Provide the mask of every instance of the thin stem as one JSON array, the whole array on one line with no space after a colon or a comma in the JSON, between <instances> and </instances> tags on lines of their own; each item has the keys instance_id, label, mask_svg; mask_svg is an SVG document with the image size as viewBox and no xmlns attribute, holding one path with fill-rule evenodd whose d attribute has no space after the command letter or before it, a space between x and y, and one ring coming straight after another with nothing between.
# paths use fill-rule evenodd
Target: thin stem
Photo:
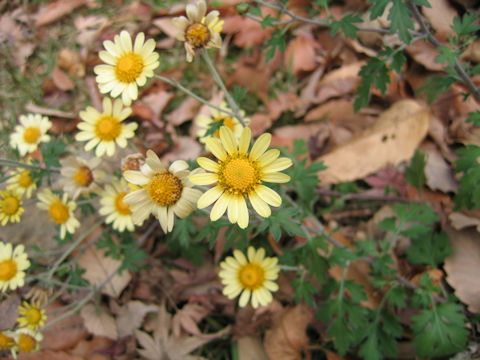
<instances>
[{"instance_id":1,"label":"thin stem","mask_svg":"<svg viewBox=\"0 0 480 360\"><path fill-rule=\"evenodd\" d=\"M26 164L24 163L8 159L0 158L0 165L2 165L12 167L16 167L23 168L31 170L40 170L54 172L60 172L60 169L53 167L43 167L39 165Z\"/></svg>"},{"instance_id":2,"label":"thin stem","mask_svg":"<svg viewBox=\"0 0 480 360\"><path fill-rule=\"evenodd\" d=\"M201 52L202 57L207 65L208 68L211 74L218 85L221 88L225 95L226 99L234 113L236 117L242 125L243 127L247 126L245 121L239 110L238 106L233 98L230 94L210 58L206 49L202 49Z\"/></svg>"},{"instance_id":3,"label":"thin stem","mask_svg":"<svg viewBox=\"0 0 480 360\"><path fill-rule=\"evenodd\" d=\"M281 270L284 271L291 271L298 272L300 271L305 272L306 270L303 266L295 267L297 266L280 265L278 265Z\"/></svg>"},{"instance_id":4,"label":"thin stem","mask_svg":"<svg viewBox=\"0 0 480 360\"><path fill-rule=\"evenodd\" d=\"M164 76L155 74L154 77L167 83L177 88L185 93L190 96L194 98L198 101L210 107L228 115L232 117L236 117L236 114L225 109L219 107L210 103L209 101L194 93L190 90L182 85L178 82L172 79L165 77Z\"/></svg>"}]
</instances>

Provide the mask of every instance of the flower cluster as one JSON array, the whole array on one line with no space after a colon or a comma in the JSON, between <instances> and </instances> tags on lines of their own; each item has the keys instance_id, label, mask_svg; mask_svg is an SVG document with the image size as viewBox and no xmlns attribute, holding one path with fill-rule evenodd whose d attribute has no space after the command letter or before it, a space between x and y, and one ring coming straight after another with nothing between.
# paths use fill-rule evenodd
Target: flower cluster
<instances>
[{"instance_id":1,"label":"flower cluster","mask_svg":"<svg viewBox=\"0 0 480 360\"><path fill-rule=\"evenodd\" d=\"M15 358L17 353L27 353L39 351L43 337L39 329L44 326L47 317L39 302L34 302L30 303L25 300L18 309L17 328L0 332L0 350L10 350ZM17 245L14 249L11 243L0 242L0 292L5 292L9 290L15 290L25 285L25 271L31 266L26 253L23 245Z\"/></svg>"}]
</instances>

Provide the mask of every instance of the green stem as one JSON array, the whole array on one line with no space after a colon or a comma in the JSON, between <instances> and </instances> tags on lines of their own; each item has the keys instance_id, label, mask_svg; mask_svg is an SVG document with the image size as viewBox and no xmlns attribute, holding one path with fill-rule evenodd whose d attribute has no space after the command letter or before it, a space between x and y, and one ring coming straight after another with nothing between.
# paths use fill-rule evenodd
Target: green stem
<instances>
[{"instance_id":1,"label":"green stem","mask_svg":"<svg viewBox=\"0 0 480 360\"><path fill-rule=\"evenodd\" d=\"M236 117L242 125L243 127L247 126L245 121L243 117L240 112L239 108L232 96L231 96L224 83L210 58L206 49L202 49L201 54L211 74L218 85L224 93L227 101Z\"/></svg>"},{"instance_id":2,"label":"green stem","mask_svg":"<svg viewBox=\"0 0 480 360\"><path fill-rule=\"evenodd\" d=\"M31 170L40 170L54 172L60 172L60 169L53 167L43 167L39 165L37 165L27 164L12 160L8 159L0 158L0 165L2 165L12 167L16 167L23 168Z\"/></svg>"}]
</instances>

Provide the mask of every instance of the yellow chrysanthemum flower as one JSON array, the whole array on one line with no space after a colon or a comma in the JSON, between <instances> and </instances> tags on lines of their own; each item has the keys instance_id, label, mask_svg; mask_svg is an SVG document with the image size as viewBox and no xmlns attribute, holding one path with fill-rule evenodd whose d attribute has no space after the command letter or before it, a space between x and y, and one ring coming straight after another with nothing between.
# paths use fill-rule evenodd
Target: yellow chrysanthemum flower
<instances>
[{"instance_id":1,"label":"yellow chrysanthemum flower","mask_svg":"<svg viewBox=\"0 0 480 360\"><path fill-rule=\"evenodd\" d=\"M181 160L174 161L167 170L162 164L159 158L152 150L148 150L147 153L146 163L141 167L140 171L128 170L123 173L126 180L131 183L142 187L140 190L132 191L124 197L124 203L129 204L132 211L133 223L140 224L152 213L157 217L164 232L166 233L172 231L174 223L174 216L176 215L181 218L187 217L194 209L194 205L202 193L201 191L193 188L193 184L188 180L190 173L188 169L188 165L185 161Z\"/></svg>"},{"instance_id":2,"label":"yellow chrysanthemum flower","mask_svg":"<svg viewBox=\"0 0 480 360\"><path fill-rule=\"evenodd\" d=\"M37 187L31 176L30 171L24 168L17 168L14 172L10 174L10 176L7 180L7 190L13 190L20 194L21 196L25 195L27 199L31 198L32 193Z\"/></svg>"},{"instance_id":3,"label":"yellow chrysanthemum flower","mask_svg":"<svg viewBox=\"0 0 480 360\"><path fill-rule=\"evenodd\" d=\"M43 327L45 323L47 317L44 309L41 309L39 303L29 303L24 301L22 306L18 307L19 315L21 315L16 319L20 327L27 328L36 331L41 327Z\"/></svg>"},{"instance_id":4,"label":"yellow chrysanthemum flower","mask_svg":"<svg viewBox=\"0 0 480 360\"><path fill-rule=\"evenodd\" d=\"M197 116L195 121L199 128L197 135L199 138L200 142L205 143L205 139L213 136L220 139L220 131L216 130L214 134L206 136L206 134L211 124L216 122L223 121L223 125L231 129L237 139L240 138L243 128L243 127L239 120L235 117L231 117L225 113L218 110L214 108L210 108L211 116L201 114ZM228 111L233 112L224 101L222 101L219 107ZM250 122L250 119L244 116L245 113L242 109L240 112L247 126Z\"/></svg>"},{"instance_id":5,"label":"yellow chrysanthemum flower","mask_svg":"<svg viewBox=\"0 0 480 360\"><path fill-rule=\"evenodd\" d=\"M39 332L26 328L20 328L15 331L13 335L15 340L16 344L15 346L11 348L12 353L15 358L17 353L30 353L39 351L41 348L41 342L43 339L43 335Z\"/></svg>"},{"instance_id":6,"label":"yellow chrysanthemum flower","mask_svg":"<svg viewBox=\"0 0 480 360\"><path fill-rule=\"evenodd\" d=\"M0 351L5 350L10 350L14 345L15 347L15 341L13 337L13 332L9 331L3 331L1 332L0 333Z\"/></svg>"},{"instance_id":7,"label":"yellow chrysanthemum flower","mask_svg":"<svg viewBox=\"0 0 480 360\"><path fill-rule=\"evenodd\" d=\"M19 119L21 124L15 127L15 131L10 136L10 147L17 148L21 156L23 156L36 150L40 142L48 142L51 138L46 132L51 128L52 124L47 117L36 114L29 114L25 115L21 115Z\"/></svg>"},{"instance_id":8,"label":"yellow chrysanthemum flower","mask_svg":"<svg viewBox=\"0 0 480 360\"><path fill-rule=\"evenodd\" d=\"M186 10L187 17L182 16L172 19L173 24L177 30L176 39L185 42L186 56L187 62L192 62L196 49L205 48L220 48L222 43L220 33L222 30L224 21L219 19L219 13L216 9L206 14L206 4L204 0L200 0L195 4L191 4L187 5Z\"/></svg>"},{"instance_id":9,"label":"yellow chrysanthemum flower","mask_svg":"<svg viewBox=\"0 0 480 360\"><path fill-rule=\"evenodd\" d=\"M60 160L61 167L60 172L61 176L58 182L63 188L63 190L71 195L73 200L77 199L78 196L82 194L86 195L93 192L98 193L102 191L100 184L106 176L105 172L99 169L102 160L99 158L92 158L88 159L78 156L69 156Z\"/></svg>"},{"instance_id":10,"label":"yellow chrysanthemum flower","mask_svg":"<svg viewBox=\"0 0 480 360\"><path fill-rule=\"evenodd\" d=\"M24 208L22 207L21 194L17 190L8 190L0 191L0 219L2 226L6 225L9 221L12 223L20 222L20 218L24 211Z\"/></svg>"},{"instance_id":11,"label":"yellow chrysanthemum flower","mask_svg":"<svg viewBox=\"0 0 480 360\"><path fill-rule=\"evenodd\" d=\"M128 183L123 179L118 180L114 180L111 185L106 185L105 189L102 193L100 202L102 206L99 210L100 215L107 216L105 222L108 224L113 223L113 229L123 232L126 228L129 231L134 231L134 224L132 218L132 212L129 205L125 204L123 200L129 191Z\"/></svg>"},{"instance_id":12,"label":"yellow chrysanthemum flower","mask_svg":"<svg viewBox=\"0 0 480 360\"><path fill-rule=\"evenodd\" d=\"M228 210L228 218L231 223L237 223L242 228L247 228L249 220L249 215L245 199L248 198L254 210L263 217L268 217L272 214L269 206L280 206L282 201L280 196L273 190L263 184L264 182L283 183L290 181L289 175L278 172L292 166L292 161L286 157L279 158L280 151L276 149L267 150L271 140L271 135L266 133L260 136L249 151L251 136L251 131L248 127L243 130L238 142L230 128L224 126L220 130L220 139L212 138L206 139L206 147L220 161L216 162L202 156L196 160L200 166L210 172L190 176L190 181L197 185L208 185L218 183L199 198L197 205L201 210L215 202L210 214L211 221L217 220Z\"/></svg>"},{"instance_id":13,"label":"yellow chrysanthemum flower","mask_svg":"<svg viewBox=\"0 0 480 360\"><path fill-rule=\"evenodd\" d=\"M250 246L247 251L248 260L240 250L234 250L234 257L227 257L220 265L222 270L218 273L221 281L225 286L222 293L230 299L234 298L240 294L239 307L246 307L251 297L251 303L253 308L257 308L259 305L264 306L272 301L272 292L278 291L278 285L273 281L278 278L279 266L277 266L278 258L274 257L269 257L265 258L265 251L262 247L257 250Z\"/></svg>"},{"instance_id":14,"label":"yellow chrysanthemum flower","mask_svg":"<svg viewBox=\"0 0 480 360\"><path fill-rule=\"evenodd\" d=\"M27 254L24 251L24 245L17 245L14 250L11 243L0 242L0 291L4 292L9 288L13 290L24 285L25 271L30 265Z\"/></svg>"},{"instance_id":15,"label":"yellow chrysanthemum flower","mask_svg":"<svg viewBox=\"0 0 480 360\"><path fill-rule=\"evenodd\" d=\"M101 93L110 93L114 98L122 94L122 101L127 106L131 105L132 100L136 100L138 96L138 86L144 86L148 77L153 77L153 70L160 66L158 61L159 55L153 51L156 45L154 40L150 39L145 42L145 37L144 33L138 33L132 46L132 40L130 34L126 31L122 31L120 35L116 35L113 42L108 40L103 43L106 51L100 51L99 56L106 64L97 65L93 70L97 75L96 79Z\"/></svg>"},{"instance_id":16,"label":"yellow chrysanthemum flower","mask_svg":"<svg viewBox=\"0 0 480 360\"><path fill-rule=\"evenodd\" d=\"M75 230L80 226L80 222L74 217L74 211L76 208L76 203L73 201L68 201L68 194L64 193L62 198L54 194L49 188L44 188L37 196L40 201L37 206L42 209L47 210L53 222L60 226L60 236L63 240L67 232L74 235Z\"/></svg>"},{"instance_id":17,"label":"yellow chrysanthemum flower","mask_svg":"<svg viewBox=\"0 0 480 360\"><path fill-rule=\"evenodd\" d=\"M132 111L130 107L123 107L123 102L119 99L115 100L113 104L111 99L107 97L103 99L103 112L101 113L92 107L87 107L86 110L79 113L81 119L85 120L77 125L78 129L82 130L74 137L79 141L89 141L85 146L86 152L96 147L95 154L98 158L105 154L110 157L114 155L116 147L115 144L122 148L127 147L127 139L132 138L138 126L135 122L127 124L121 122L130 116Z\"/></svg>"}]
</instances>

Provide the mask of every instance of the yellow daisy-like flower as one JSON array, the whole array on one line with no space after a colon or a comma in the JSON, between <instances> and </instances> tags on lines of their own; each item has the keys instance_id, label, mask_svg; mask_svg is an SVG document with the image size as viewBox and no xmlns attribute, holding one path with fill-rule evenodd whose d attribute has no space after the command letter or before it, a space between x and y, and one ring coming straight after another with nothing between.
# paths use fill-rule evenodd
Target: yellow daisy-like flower
<instances>
[{"instance_id":1,"label":"yellow daisy-like flower","mask_svg":"<svg viewBox=\"0 0 480 360\"><path fill-rule=\"evenodd\" d=\"M102 191L102 190L99 184L106 176L105 172L99 169L97 169L101 163L101 158L92 158L88 159L78 156L69 156L60 160L61 167L60 171L61 177L58 183L62 186L64 191L69 193L74 201L80 194L88 194L92 192L98 193Z\"/></svg>"},{"instance_id":2,"label":"yellow daisy-like flower","mask_svg":"<svg viewBox=\"0 0 480 360\"><path fill-rule=\"evenodd\" d=\"M130 34L126 31L122 31L120 35L116 35L113 42L108 40L103 43L106 51L100 51L99 56L106 64L97 65L93 70L97 75L96 79L101 93L110 93L114 98L122 94L122 101L127 106L131 105L132 100L136 100L138 96L138 86L144 86L148 77L153 77L153 70L159 66L158 60L159 56L154 50L156 45L153 39L145 41L145 37L144 33L138 33L132 47L132 40Z\"/></svg>"},{"instance_id":3,"label":"yellow daisy-like flower","mask_svg":"<svg viewBox=\"0 0 480 360\"><path fill-rule=\"evenodd\" d=\"M113 223L113 229L123 232L126 228L129 231L134 231L134 224L132 218L132 212L129 205L124 203L123 199L129 191L128 183L123 179L113 181L111 185L106 185L105 189L102 193L100 202L102 206L99 211L100 215L107 216L106 221L107 224Z\"/></svg>"},{"instance_id":4,"label":"yellow daisy-like flower","mask_svg":"<svg viewBox=\"0 0 480 360\"><path fill-rule=\"evenodd\" d=\"M187 5L186 10L187 17L182 16L172 19L173 24L177 30L176 39L185 42L186 56L187 62L192 62L196 49L205 48L220 48L222 43L220 33L222 30L224 21L219 19L219 13L216 9L206 14L206 4L204 0L198 0L196 5L192 4Z\"/></svg>"},{"instance_id":5,"label":"yellow daisy-like flower","mask_svg":"<svg viewBox=\"0 0 480 360\"><path fill-rule=\"evenodd\" d=\"M140 190L132 191L124 197L124 203L129 204L132 211L133 222L136 224L142 223L152 212L157 217L164 232L166 233L172 231L174 223L174 216L176 215L181 218L187 217L195 208L194 204L202 194L201 191L193 188L193 184L188 180L190 173L188 169L188 165L185 161L181 160L174 161L167 170L158 157L152 150L148 150L147 153L146 163L141 167L140 171L128 170L122 174L128 182L141 187Z\"/></svg>"},{"instance_id":6,"label":"yellow daisy-like flower","mask_svg":"<svg viewBox=\"0 0 480 360\"><path fill-rule=\"evenodd\" d=\"M3 331L1 332L0 333L0 351L5 350L10 350L14 345L15 347L15 341L13 337L13 332L7 331Z\"/></svg>"},{"instance_id":7,"label":"yellow daisy-like flower","mask_svg":"<svg viewBox=\"0 0 480 360\"><path fill-rule=\"evenodd\" d=\"M220 131L216 130L214 134L206 136L206 134L211 124L216 122L223 121L223 125L229 128L234 134L237 139L240 138L243 128L243 127L239 120L235 117L231 117L225 113L218 110L214 108L210 108L211 117L200 113L196 118L196 123L199 128L197 135L199 138L200 142L205 143L205 139L212 136L220 139ZM230 112L233 112L223 100L219 107L226 110ZM242 109L240 112L244 120L247 125L250 123L250 119L245 117L244 114L245 114Z\"/></svg>"},{"instance_id":8,"label":"yellow daisy-like flower","mask_svg":"<svg viewBox=\"0 0 480 360\"><path fill-rule=\"evenodd\" d=\"M110 157L114 155L116 149L115 144L122 148L127 147L127 139L134 137L134 132L137 128L139 124L133 123L125 124L121 122L130 116L132 111L130 107L124 107L122 102L119 98L113 102L109 97L103 98L103 112L101 113L92 107L87 107L85 111L81 111L79 114L84 121L79 123L77 126L81 131L74 137L79 141L89 141L85 146L86 152L96 147L95 154L98 158L106 154Z\"/></svg>"},{"instance_id":9,"label":"yellow daisy-like flower","mask_svg":"<svg viewBox=\"0 0 480 360\"><path fill-rule=\"evenodd\" d=\"M41 348L41 342L43 339L43 335L39 332L26 328L21 328L16 330L13 336L15 340L16 344L15 346L11 348L12 354L16 359L16 353L30 353L39 351Z\"/></svg>"},{"instance_id":10,"label":"yellow daisy-like flower","mask_svg":"<svg viewBox=\"0 0 480 360\"><path fill-rule=\"evenodd\" d=\"M10 136L10 147L17 148L21 156L23 156L36 150L40 142L48 142L51 138L46 132L51 128L52 124L47 117L36 114L29 114L25 115L21 115L19 119L21 124L15 127L15 131Z\"/></svg>"},{"instance_id":11,"label":"yellow daisy-like flower","mask_svg":"<svg viewBox=\"0 0 480 360\"><path fill-rule=\"evenodd\" d=\"M208 185L218 183L199 198L197 205L201 210L215 202L210 214L211 221L217 220L228 210L228 218L231 223L237 223L242 228L247 228L249 220L249 214L245 199L248 198L254 210L263 217L268 217L272 214L269 205L277 207L281 205L281 197L273 190L263 184L264 182L283 183L290 181L289 175L278 172L292 166L292 161L286 157L279 158L280 151L276 149L267 150L271 140L271 135L266 133L260 136L249 151L251 136L251 131L248 127L244 128L238 142L231 130L224 126L220 130L220 139L210 138L205 140L207 148L220 161L216 162L204 157L196 159L199 165L211 173L194 174L190 176L190 181L197 185Z\"/></svg>"},{"instance_id":12,"label":"yellow daisy-like flower","mask_svg":"<svg viewBox=\"0 0 480 360\"><path fill-rule=\"evenodd\" d=\"M7 190L13 190L20 194L21 196L25 195L27 199L31 198L32 193L37 187L31 176L31 172L24 168L17 168L14 172L9 175L11 175L7 180Z\"/></svg>"},{"instance_id":13,"label":"yellow daisy-like flower","mask_svg":"<svg viewBox=\"0 0 480 360\"><path fill-rule=\"evenodd\" d=\"M13 290L24 285L25 271L30 265L27 254L24 251L24 245L17 245L14 250L11 243L0 242L0 291L4 292L9 288Z\"/></svg>"},{"instance_id":14,"label":"yellow daisy-like flower","mask_svg":"<svg viewBox=\"0 0 480 360\"><path fill-rule=\"evenodd\" d=\"M3 227L10 221L12 223L20 222L20 218L24 211L24 208L22 207L21 194L17 190L8 190L0 191L0 220Z\"/></svg>"},{"instance_id":15,"label":"yellow daisy-like flower","mask_svg":"<svg viewBox=\"0 0 480 360\"><path fill-rule=\"evenodd\" d=\"M250 246L247 251L248 260L240 250L234 250L234 257L228 257L220 264L221 270L219 274L222 284L226 285L222 293L230 299L234 298L240 294L239 307L246 307L251 297L251 303L253 308L257 308L259 305L264 306L270 303L273 300L271 292L278 291L278 285L274 282L278 277L278 273L280 269L277 263L279 258L273 257L269 257L265 258L265 251L262 247L257 250Z\"/></svg>"},{"instance_id":16,"label":"yellow daisy-like flower","mask_svg":"<svg viewBox=\"0 0 480 360\"><path fill-rule=\"evenodd\" d=\"M60 236L63 240L67 232L74 235L75 230L80 226L80 222L74 217L74 211L76 208L76 203L73 201L68 201L68 194L64 192L62 198L55 194L49 189L45 188L37 195L40 202L36 205L42 209L47 210L53 222L60 226Z\"/></svg>"},{"instance_id":17,"label":"yellow daisy-like flower","mask_svg":"<svg viewBox=\"0 0 480 360\"><path fill-rule=\"evenodd\" d=\"M41 327L43 327L45 323L47 317L44 309L41 309L39 303L29 303L24 301L22 306L18 307L19 315L21 315L16 319L20 327L27 328L36 331Z\"/></svg>"}]
</instances>

